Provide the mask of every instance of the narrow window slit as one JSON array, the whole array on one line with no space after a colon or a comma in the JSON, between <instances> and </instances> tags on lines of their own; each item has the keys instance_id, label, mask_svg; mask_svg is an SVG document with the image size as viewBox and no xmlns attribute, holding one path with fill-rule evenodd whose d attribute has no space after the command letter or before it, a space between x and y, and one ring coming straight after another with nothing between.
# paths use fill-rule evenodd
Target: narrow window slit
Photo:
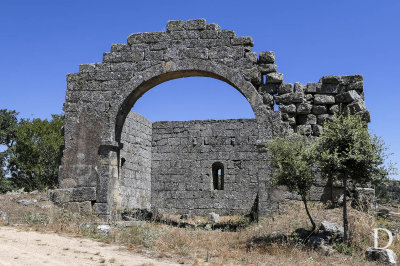
<instances>
[{"instance_id":1,"label":"narrow window slit","mask_svg":"<svg viewBox=\"0 0 400 266\"><path fill-rule=\"evenodd\" d=\"M219 162L215 162L212 166L213 184L213 189L216 190L224 190L224 166L223 164Z\"/></svg>"}]
</instances>

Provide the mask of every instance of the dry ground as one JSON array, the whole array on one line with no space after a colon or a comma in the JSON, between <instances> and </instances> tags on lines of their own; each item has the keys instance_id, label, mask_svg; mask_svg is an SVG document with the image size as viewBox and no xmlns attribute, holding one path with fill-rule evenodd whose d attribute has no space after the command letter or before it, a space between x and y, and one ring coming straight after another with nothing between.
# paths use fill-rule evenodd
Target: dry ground
<instances>
[{"instance_id":1,"label":"dry ground","mask_svg":"<svg viewBox=\"0 0 400 266\"><path fill-rule=\"evenodd\" d=\"M71 213L55 206L46 199L44 194L22 194L20 195L0 195L0 225L1 223L1 212L8 214L8 227L0 227L0 266L5 256L16 265L23 265L23 262L39 265L47 260L49 264L66 263L72 265L95 265L103 262L116 265L132 265L137 262L131 258L143 259L151 257L155 262L142 262L157 265L174 262L181 264L198 265L374 265L364 259L365 249L373 245L372 228L383 227L393 230L399 227L400 222L396 220L377 218L372 213L365 213L349 208L349 216L351 240L351 248L342 247L339 243L336 247L337 251L333 255L327 256L323 252L310 249L300 243L295 243L282 240L282 236L290 236L295 229L311 227L301 202L289 202L281 208L281 214L262 220L236 232L225 232L218 230L207 230L196 228L180 228L148 221L144 226L135 226L123 229L115 229L107 236L99 234L94 227L81 226L85 223L95 224L97 218L92 216L83 216ZM341 208L330 209L319 203L310 203L310 210L317 223L326 220L341 223ZM234 217L222 217L222 220L242 224L246 219L240 216ZM400 255L400 242L397 234L391 249ZM19 254L15 256L11 251L4 252L8 246L15 246L12 250L18 250ZM190 222L204 223L207 219L194 217ZM31 204L24 206L17 202L22 199L30 200ZM179 221L179 217L167 216L165 218ZM41 252L35 252L34 247L41 249ZM75 259L82 261L76 263ZM40 238L45 236L46 240ZM34 260L36 253L38 257Z\"/></svg>"},{"instance_id":2,"label":"dry ground","mask_svg":"<svg viewBox=\"0 0 400 266\"><path fill-rule=\"evenodd\" d=\"M136 253L130 252L118 245L112 245L92 240L51 233L42 233L31 231L21 231L14 228L6 227L0 227L0 265L8 266L11 265L178 265L164 260L162 261L150 258Z\"/></svg>"}]
</instances>

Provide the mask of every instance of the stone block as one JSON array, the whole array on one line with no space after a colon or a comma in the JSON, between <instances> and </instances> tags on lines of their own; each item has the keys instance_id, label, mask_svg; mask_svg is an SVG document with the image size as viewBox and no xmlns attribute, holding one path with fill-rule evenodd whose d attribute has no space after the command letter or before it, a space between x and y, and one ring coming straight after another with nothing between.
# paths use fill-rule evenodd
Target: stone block
<instances>
[{"instance_id":1,"label":"stone block","mask_svg":"<svg viewBox=\"0 0 400 266\"><path fill-rule=\"evenodd\" d=\"M316 89L316 93L323 94L334 94L339 93L339 92L344 90L344 86L337 84L328 84L322 83L320 87L319 85Z\"/></svg>"},{"instance_id":2,"label":"stone block","mask_svg":"<svg viewBox=\"0 0 400 266\"><path fill-rule=\"evenodd\" d=\"M311 104L307 103L299 103L301 104L297 104L297 106L296 110L297 114L304 114L302 115L310 114L313 107Z\"/></svg>"},{"instance_id":3,"label":"stone block","mask_svg":"<svg viewBox=\"0 0 400 266\"><path fill-rule=\"evenodd\" d=\"M261 84L259 88L261 93L275 94L279 91L278 90L279 85L277 84Z\"/></svg>"},{"instance_id":4,"label":"stone block","mask_svg":"<svg viewBox=\"0 0 400 266\"><path fill-rule=\"evenodd\" d=\"M61 204L63 203L72 201L72 190L74 189L56 189L54 190L49 190L48 192L48 196L51 201L57 204Z\"/></svg>"},{"instance_id":5,"label":"stone block","mask_svg":"<svg viewBox=\"0 0 400 266\"><path fill-rule=\"evenodd\" d=\"M305 89L305 85L304 87L300 82L295 82L294 85L294 92L299 92L304 93Z\"/></svg>"},{"instance_id":6,"label":"stone block","mask_svg":"<svg viewBox=\"0 0 400 266\"><path fill-rule=\"evenodd\" d=\"M362 96L355 90L349 90L351 91L344 92L337 95L336 96L336 102L339 103L348 103L362 99Z\"/></svg>"},{"instance_id":7,"label":"stone block","mask_svg":"<svg viewBox=\"0 0 400 266\"><path fill-rule=\"evenodd\" d=\"M295 126L297 123L295 114L289 114L288 119L287 117L287 121L288 121L290 126Z\"/></svg>"},{"instance_id":8,"label":"stone block","mask_svg":"<svg viewBox=\"0 0 400 266\"><path fill-rule=\"evenodd\" d=\"M139 43L153 43L162 41L166 39L166 32L147 32L145 33L139 33L131 34L129 37L128 35L127 42L130 46L131 45Z\"/></svg>"},{"instance_id":9,"label":"stone block","mask_svg":"<svg viewBox=\"0 0 400 266\"><path fill-rule=\"evenodd\" d=\"M342 82L344 85L348 85L352 84L361 83L359 82L363 83L363 75L346 75L341 77L342 81Z\"/></svg>"},{"instance_id":10,"label":"stone block","mask_svg":"<svg viewBox=\"0 0 400 266\"><path fill-rule=\"evenodd\" d=\"M297 133L303 135L307 135L307 136L312 134L312 130L311 125L298 125L297 128Z\"/></svg>"},{"instance_id":11,"label":"stone block","mask_svg":"<svg viewBox=\"0 0 400 266\"><path fill-rule=\"evenodd\" d=\"M341 81L341 77L339 76L325 76L321 78L320 81L323 84L339 84Z\"/></svg>"},{"instance_id":12,"label":"stone block","mask_svg":"<svg viewBox=\"0 0 400 266\"><path fill-rule=\"evenodd\" d=\"M64 189L69 188L73 188L77 186L77 181L75 179L71 178L65 178L60 181L59 188Z\"/></svg>"},{"instance_id":13,"label":"stone block","mask_svg":"<svg viewBox=\"0 0 400 266\"><path fill-rule=\"evenodd\" d=\"M396 265L397 263L397 258L396 254L393 251L389 249L373 248L372 249L371 247L366 249L365 255L367 259L367 260L380 262L380 263L388 265Z\"/></svg>"},{"instance_id":14,"label":"stone block","mask_svg":"<svg viewBox=\"0 0 400 266\"><path fill-rule=\"evenodd\" d=\"M321 83L308 83L305 87L305 93L317 93L317 89L318 91L321 87Z\"/></svg>"},{"instance_id":15,"label":"stone block","mask_svg":"<svg viewBox=\"0 0 400 266\"><path fill-rule=\"evenodd\" d=\"M332 115L339 112L340 108L340 106L338 105L333 105L329 107L329 114L333 114Z\"/></svg>"},{"instance_id":16,"label":"stone block","mask_svg":"<svg viewBox=\"0 0 400 266\"><path fill-rule=\"evenodd\" d=\"M94 203L93 207L93 211L97 214L109 214L109 210L108 205L107 203Z\"/></svg>"},{"instance_id":17,"label":"stone block","mask_svg":"<svg viewBox=\"0 0 400 266\"><path fill-rule=\"evenodd\" d=\"M356 114L361 116L363 120L364 121L368 123L371 122L370 113L368 110L363 110L365 111L361 111L357 113Z\"/></svg>"},{"instance_id":18,"label":"stone block","mask_svg":"<svg viewBox=\"0 0 400 266\"><path fill-rule=\"evenodd\" d=\"M126 52L130 51L130 46L126 44L112 44L111 46L111 50L109 51L114 52Z\"/></svg>"},{"instance_id":19,"label":"stone block","mask_svg":"<svg viewBox=\"0 0 400 266\"><path fill-rule=\"evenodd\" d=\"M291 105L281 105L280 104L279 109L281 112L290 113L296 113L296 106L293 104L289 104Z\"/></svg>"},{"instance_id":20,"label":"stone block","mask_svg":"<svg viewBox=\"0 0 400 266\"><path fill-rule=\"evenodd\" d=\"M103 56L103 62L106 63L112 63L131 62L136 62L140 61L144 59L144 52L142 51L133 51L131 52L120 52L104 53Z\"/></svg>"},{"instance_id":21,"label":"stone block","mask_svg":"<svg viewBox=\"0 0 400 266\"><path fill-rule=\"evenodd\" d=\"M249 46L253 47L254 46L254 42L252 38L247 36L245 37L240 37L232 38L231 40L231 44L235 46L236 45Z\"/></svg>"},{"instance_id":22,"label":"stone block","mask_svg":"<svg viewBox=\"0 0 400 266\"><path fill-rule=\"evenodd\" d=\"M266 84L279 84L283 82L283 74L279 73L269 73L267 74L266 75Z\"/></svg>"},{"instance_id":23,"label":"stone block","mask_svg":"<svg viewBox=\"0 0 400 266\"><path fill-rule=\"evenodd\" d=\"M276 104L280 105L281 104L289 104L293 103L292 100L292 95L290 94L282 94L284 95L274 96L274 101L275 99Z\"/></svg>"},{"instance_id":24,"label":"stone block","mask_svg":"<svg viewBox=\"0 0 400 266\"><path fill-rule=\"evenodd\" d=\"M288 93L292 93L293 91L293 85L289 83L285 83L281 84L278 88L278 95L280 95Z\"/></svg>"},{"instance_id":25,"label":"stone block","mask_svg":"<svg viewBox=\"0 0 400 266\"><path fill-rule=\"evenodd\" d=\"M312 113L316 115L325 114L327 113L327 107L324 105L313 105L312 108Z\"/></svg>"},{"instance_id":26,"label":"stone block","mask_svg":"<svg viewBox=\"0 0 400 266\"><path fill-rule=\"evenodd\" d=\"M206 25L206 30L220 31L221 29L219 25L215 23L211 23Z\"/></svg>"},{"instance_id":27,"label":"stone block","mask_svg":"<svg viewBox=\"0 0 400 266\"><path fill-rule=\"evenodd\" d=\"M231 38L235 38L236 36L235 32L231 30L221 30L219 33L219 38L225 38L229 39Z\"/></svg>"},{"instance_id":28,"label":"stone block","mask_svg":"<svg viewBox=\"0 0 400 266\"><path fill-rule=\"evenodd\" d=\"M72 189L71 200L74 201L79 202L88 201L92 201L96 200L96 188L94 187L79 187L81 188L76 188Z\"/></svg>"},{"instance_id":29,"label":"stone block","mask_svg":"<svg viewBox=\"0 0 400 266\"><path fill-rule=\"evenodd\" d=\"M246 58L253 63L256 63L257 61L257 53L253 52L248 52L246 53L245 54L245 58ZM260 70L260 67L259 70L262 75L262 72Z\"/></svg>"},{"instance_id":30,"label":"stone block","mask_svg":"<svg viewBox=\"0 0 400 266\"><path fill-rule=\"evenodd\" d=\"M312 129L314 137L315 136L320 136L323 132L323 127L319 125L312 125Z\"/></svg>"},{"instance_id":31,"label":"stone block","mask_svg":"<svg viewBox=\"0 0 400 266\"><path fill-rule=\"evenodd\" d=\"M245 72L246 76L245 77L246 79L251 81L253 84L260 85L262 82L262 77L260 72L259 72L257 67L252 67L254 68L248 69Z\"/></svg>"},{"instance_id":32,"label":"stone block","mask_svg":"<svg viewBox=\"0 0 400 266\"><path fill-rule=\"evenodd\" d=\"M184 30L183 23L183 21L181 20L171 20L173 21L168 21L167 24L167 32L173 31L177 31Z\"/></svg>"},{"instance_id":33,"label":"stone block","mask_svg":"<svg viewBox=\"0 0 400 266\"><path fill-rule=\"evenodd\" d=\"M343 226L339 225L338 223L326 221L322 221L319 229L330 238L332 239L343 238L344 236L344 230Z\"/></svg>"},{"instance_id":34,"label":"stone block","mask_svg":"<svg viewBox=\"0 0 400 266\"><path fill-rule=\"evenodd\" d=\"M266 74L274 72L277 72L277 65L273 64L259 64L258 66L259 70L263 75Z\"/></svg>"},{"instance_id":35,"label":"stone block","mask_svg":"<svg viewBox=\"0 0 400 266\"><path fill-rule=\"evenodd\" d=\"M274 98L277 104L287 104L298 103L302 103L304 100L304 94L300 93L289 93L281 95L275 96L274 97Z\"/></svg>"},{"instance_id":36,"label":"stone block","mask_svg":"<svg viewBox=\"0 0 400 266\"><path fill-rule=\"evenodd\" d=\"M275 62L275 55L273 51L261 51L259 54L259 63L262 64L274 64Z\"/></svg>"},{"instance_id":37,"label":"stone block","mask_svg":"<svg viewBox=\"0 0 400 266\"><path fill-rule=\"evenodd\" d=\"M264 93L263 96L263 103L266 104L273 104L273 97L272 95L268 93Z\"/></svg>"},{"instance_id":38,"label":"stone block","mask_svg":"<svg viewBox=\"0 0 400 266\"><path fill-rule=\"evenodd\" d=\"M194 20L189 20L185 22L184 21L183 27L187 30L202 30L206 29L206 20L204 19L192 19Z\"/></svg>"},{"instance_id":39,"label":"stone block","mask_svg":"<svg viewBox=\"0 0 400 266\"><path fill-rule=\"evenodd\" d=\"M333 119L333 115L325 114L321 114L323 115L317 115L317 124L322 125L326 122L324 121L332 121Z\"/></svg>"},{"instance_id":40,"label":"stone block","mask_svg":"<svg viewBox=\"0 0 400 266\"><path fill-rule=\"evenodd\" d=\"M345 109L346 112L350 112L352 114L358 113L359 112L367 110L365 104L363 100L359 100L355 102L348 105L347 106Z\"/></svg>"},{"instance_id":41,"label":"stone block","mask_svg":"<svg viewBox=\"0 0 400 266\"><path fill-rule=\"evenodd\" d=\"M316 105L323 104L334 104L335 102L335 97L330 95L327 95L317 94L315 95L314 96L314 104L318 104Z\"/></svg>"},{"instance_id":42,"label":"stone block","mask_svg":"<svg viewBox=\"0 0 400 266\"><path fill-rule=\"evenodd\" d=\"M200 38L203 39L217 39L219 35L219 32L214 30L205 30L200 32Z\"/></svg>"},{"instance_id":43,"label":"stone block","mask_svg":"<svg viewBox=\"0 0 400 266\"><path fill-rule=\"evenodd\" d=\"M307 114L309 115L300 115L298 116L298 120L299 124L306 124L313 125L317 123L317 119L315 115L311 114Z\"/></svg>"},{"instance_id":44,"label":"stone block","mask_svg":"<svg viewBox=\"0 0 400 266\"><path fill-rule=\"evenodd\" d=\"M293 92L295 93L291 93L291 99L293 103L302 103L304 101L304 97L305 95L301 92Z\"/></svg>"},{"instance_id":45,"label":"stone block","mask_svg":"<svg viewBox=\"0 0 400 266\"><path fill-rule=\"evenodd\" d=\"M64 208L72 212L80 213L80 214L84 215L88 215L92 214L93 210L92 211L92 206L90 201L85 201L87 202L67 202L62 204L63 208Z\"/></svg>"},{"instance_id":46,"label":"stone block","mask_svg":"<svg viewBox=\"0 0 400 266\"><path fill-rule=\"evenodd\" d=\"M313 98L314 98L313 94L305 94L305 97L306 101L311 102L313 102Z\"/></svg>"}]
</instances>

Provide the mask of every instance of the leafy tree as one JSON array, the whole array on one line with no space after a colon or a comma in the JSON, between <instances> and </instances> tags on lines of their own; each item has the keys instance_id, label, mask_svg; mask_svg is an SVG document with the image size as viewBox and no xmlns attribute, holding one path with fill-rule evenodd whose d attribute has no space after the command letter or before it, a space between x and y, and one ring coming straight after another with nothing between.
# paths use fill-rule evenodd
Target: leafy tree
<instances>
[{"instance_id":1,"label":"leafy tree","mask_svg":"<svg viewBox=\"0 0 400 266\"><path fill-rule=\"evenodd\" d=\"M38 119L28 120L22 119L16 133L16 141L14 150L10 159L10 171L17 187L23 187L28 191L37 189L42 190L55 184L58 173L60 153L60 148L64 142L61 132L61 128L64 124L64 117L59 115L52 115L52 121Z\"/></svg>"},{"instance_id":2,"label":"leafy tree","mask_svg":"<svg viewBox=\"0 0 400 266\"><path fill-rule=\"evenodd\" d=\"M305 137L297 135L293 135L287 138L275 138L267 143L266 148L270 155L271 168L275 171L271 180L274 185L282 185L287 187L290 192L299 194L304 204L307 215L312 225L312 231L314 232L316 228L316 225L309 211L307 203L310 191L315 175L313 172L313 144Z\"/></svg>"},{"instance_id":3,"label":"leafy tree","mask_svg":"<svg viewBox=\"0 0 400 266\"><path fill-rule=\"evenodd\" d=\"M15 142L15 136L18 126L18 121L17 117L18 113L13 110L1 109L0 112L0 146L2 146L6 149L0 151L0 193L3 193L7 191L12 189L12 182L6 177L6 173L5 169L7 169L8 162L11 151Z\"/></svg>"},{"instance_id":4,"label":"leafy tree","mask_svg":"<svg viewBox=\"0 0 400 266\"><path fill-rule=\"evenodd\" d=\"M348 244L348 236L347 199L347 192L348 182L351 181L353 185L358 184L374 183L385 179L388 175L388 170L384 164L386 156L386 149L382 140L375 136L371 136L368 130L367 123L363 121L361 116L346 114L339 114L330 122L324 123L324 130L317 142L316 149L317 154L316 161L320 172L327 177L331 177L335 180L340 180L343 185L343 216L344 238L345 243Z\"/></svg>"}]
</instances>

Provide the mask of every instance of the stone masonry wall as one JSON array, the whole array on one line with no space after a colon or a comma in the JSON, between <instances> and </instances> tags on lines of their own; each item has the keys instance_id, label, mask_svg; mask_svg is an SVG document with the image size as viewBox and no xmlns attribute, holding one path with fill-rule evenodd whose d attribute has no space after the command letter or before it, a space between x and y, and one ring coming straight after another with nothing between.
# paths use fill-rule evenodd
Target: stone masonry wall
<instances>
[{"instance_id":1,"label":"stone masonry wall","mask_svg":"<svg viewBox=\"0 0 400 266\"><path fill-rule=\"evenodd\" d=\"M152 206L163 212L172 213L187 213L206 214L210 212L216 212L220 214L226 214L238 212L248 214L254 204L259 188L259 183L268 178L269 171L266 153L259 153L256 143L259 133L256 121L252 119L240 119L236 120L214 120L175 122L153 122L152 161ZM224 190L214 190L212 180L212 164L218 161L224 165ZM264 188L263 193L267 192Z\"/></svg>"},{"instance_id":2,"label":"stone masonry wall","mask_svg":"<svg viewBox=\"0 0 400 266\"><path fill-rule=\"evenodd\" d=\"M361 114L366 121L370 122L370 116L367 110L364 102L363 79L362 75L354 75L352 76L325 76L317 83L309 83L304 86L297 82L294 85L287 83L274 84L267 80L267 83L260 86L260 90L263 95L264 102L270 105L277 104L281 112L282 120L289 123L293 130L301 134L319 136L322 132L322 126L325 121L332 120L334 114L340 110L354 114Z\"/></svg>"},{"instance_id":3,"label":"stone masonry wall","mask_svg":"<svg viewBox=\"0 0 400 266\"><path fill-rule=\"evenodd\" d=\"M120 167L119 193L121 200L121 207L129 209L146 209L150 210L151 205L151 153L152 131L152 122L137 113L131 112L128 115L123 128L122 135L122 139L123 147L120 154L121 168Z\"/></svg>"},{"instance_id":4,"label":"stone masonry wall","mask_svg":"<svg viewBox=\"0 0 400 266\"><path fill-rule=\"evenodd\" d=\"M284 83L284 75L278 72L278 67L275 63L275 55L273 51L252 52L253 38L246 36L236 36L234 31L221 29L215 22L207 24L205 19L167 21L166 31L156 32L135 33L128 36L126 44L112 44L110 52L104 53L102 62L80 65L79 73L67 74L67 90L63 109L65 113L65 146L58 179L60 188L51 192L53 201L76 209L94 212L108 218L115 209L133 202L133 198L127 199L121 198L120 192L126 188L120 188L120 183L128 179L119 175L125 171L121 163L122 133L126 118L135 102L148 90L166 81L182 77L201 76L219 79L233 86L247 99L254 112L258 130L263 130L256 144L262 144L271 136L295 131L301 134L316 136L320 135L323 122L332 118L333 113L342 108L346 112L361 114L369 122L369 115L364 103L363 80L362 75L346 76L325 76L318 82L305 85ZM250 200L243 202L242 207L231 206L230 196L221 192L221 200L213 200L219 203L217 210L230 210L247 209ZM173 193L166 187L164 206L169 209L169 202L175 200ZM217 158L218 150L208 152L192 153L205 158ZM272 192L265 194L259 194L259 201L272 202ZM259 190L268 191L267 185L260 181ZM187 199L185 204L193 203L205 207L196 200ZM253 195L254 189L246 183L249 194ZM254 165L254 171L260 171L260 165ZM179 161L167 156L168 162ZM183 150L176 153L184 159ZM205 195L199 195L199 200L205 201ZM196 146L191 146L191 150L202 149ZM226 153L241 154L234 150ZM178 210L184 203L177 203L179 208L171 211ZM172 173L164 173L172 178ZM279 106L279 112L274 110Z\"/></svg>"}]
</instances>

